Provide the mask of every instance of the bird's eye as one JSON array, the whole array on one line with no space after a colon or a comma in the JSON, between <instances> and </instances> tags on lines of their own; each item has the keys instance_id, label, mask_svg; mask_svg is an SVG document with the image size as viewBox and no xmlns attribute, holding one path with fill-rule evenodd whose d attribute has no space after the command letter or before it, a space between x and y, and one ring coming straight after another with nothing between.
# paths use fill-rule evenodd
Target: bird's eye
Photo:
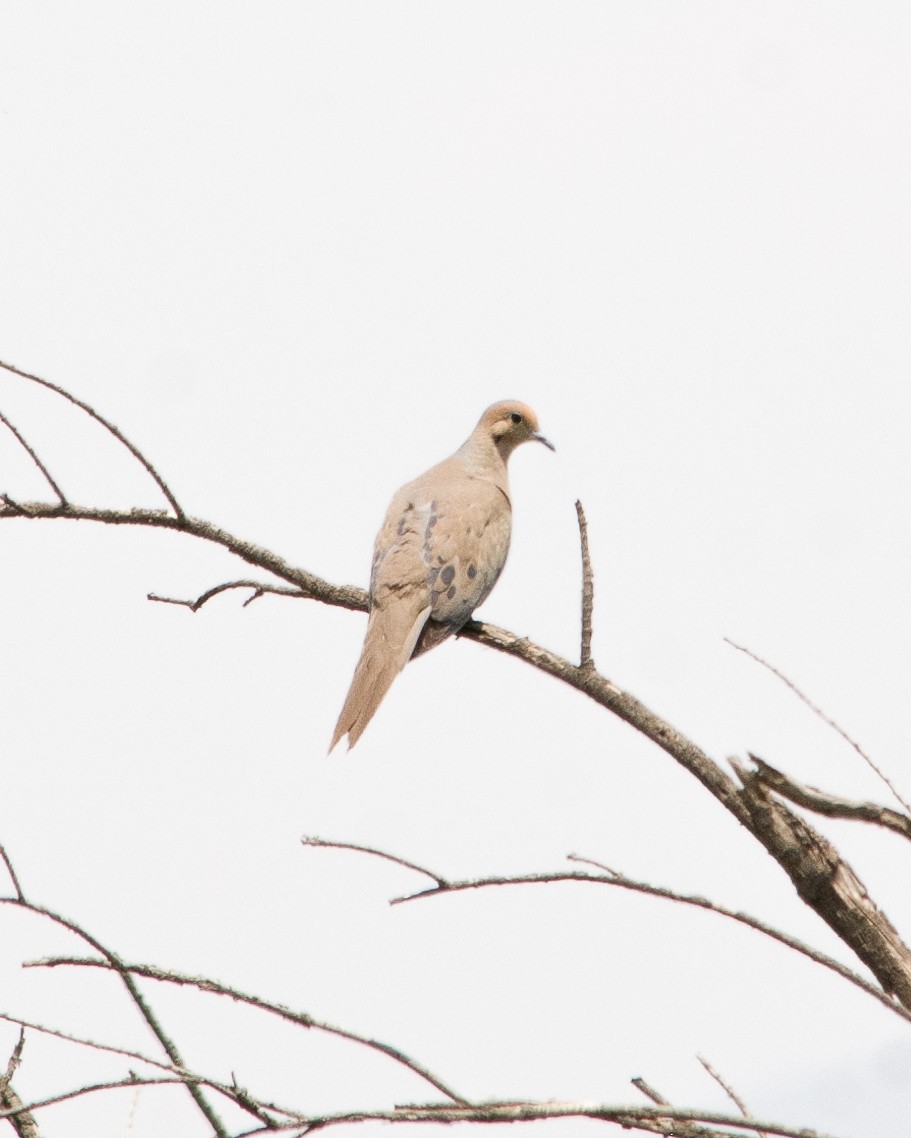
<instances>
[{"instance_id":1,"label":"bird's eye","mask_svg":"<svg viewBox=\"0 0 911 1138\"><path fill-rule=\"evenodd\" d=\"M510 414L510 416L512 423L517 424L521 423L522 417L520 413L514 412Z\"/></svg>"}]
</instances>

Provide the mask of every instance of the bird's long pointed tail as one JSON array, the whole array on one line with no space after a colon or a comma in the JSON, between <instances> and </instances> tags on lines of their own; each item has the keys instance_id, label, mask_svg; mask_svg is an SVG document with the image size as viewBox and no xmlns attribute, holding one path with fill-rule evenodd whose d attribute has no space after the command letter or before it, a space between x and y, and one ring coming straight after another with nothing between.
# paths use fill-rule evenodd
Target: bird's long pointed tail
<instances>
[{"instance_id":1,"label":"bird's long pointed tail","mask_svg":"<svg viewBox=\"0 0 911 1138\"><path fill-rule=\"evenodd\" d=\"M415 616L402 610L400 605L386 608L375 608L371 611L362 651L329 748L330 753L342 737L347 734L349 750L355 745L378 708L394 680L410 657L422 629L430 614L430 606L426 607Z\"/></svg>"}]
</instances>

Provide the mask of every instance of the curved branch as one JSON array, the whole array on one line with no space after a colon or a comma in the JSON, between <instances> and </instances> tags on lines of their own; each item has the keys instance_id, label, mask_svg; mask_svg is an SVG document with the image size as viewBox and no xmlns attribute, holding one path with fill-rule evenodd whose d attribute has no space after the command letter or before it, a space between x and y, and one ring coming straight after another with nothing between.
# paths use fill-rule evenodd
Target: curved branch
<instances>
[{"instance_id":1,"label":"curved branch","mask_svg":"<svg viewBox=\"0 0 911 1138\"><path fill-rule=\"evenodd\" d=\"M459 1095L425 1067L394 1046L383 1042L316 1019L308 1014L294 1011L284 1005L275 1003L203 977L195 977L145 964L122 964L123 968L130 974L180 986L190 986L207 993L227 996L233 1000L270 1013L304 1028L309 1028L346 1039L377 1051L398 1062L438 1090L453 1102L465 1106L469 1105L468 1100ZM50 957L37 961L25 963L24 967L53 967L69 965L119 971L118 967L108 962L92 958Z\"/></svg>"},{"instance_id":2,"label":"curved branch","mask_svg":"<svg viewBox=\"0 0 911 1138\"><path fill-rule=\"evenodd\" d=\"M6 426L30 457L57 497L61 505L66 505L66 500L62 491L32 447L7 416L0 412L0 421Z\"/></svg>"},{"instance_id":3,"label":"curved branch","mask_svg":"<svg viewBox=\"0 0 911 1138\"><path fill-rule=\"evenodd\" d=\"M830 1138L821 1132L725 1113L657 1106L653 1107L621 1106L568 1102L490 1102L469 1107L422 1105L401 1106L392 1111L359 1111L308 1117L296 1125L305 1125L305 1133L334 1125L379 1121L395 1123L517 1123L569 1118L587 1118L616 1124L625 1129L642 1130L674 1138L682 1133L681 1124L694 1123L728 1127L738 1132L759 1129L776 1138ZM701 1138L733 1138L730 1133L702 1129L697 1132ZM234 1138L249 1138L266 1132L262 1130L245 1131ZM294 1123L280 1123L277 1129L293 1129Z\"/></svg>"},{"instance_id":4,"label":"curved branch","mask_svg":"<svg viewBox=\"0 0 911 1138\"><path fill-rule=\"evenodd\" d=\"M386 860L428 877L435 881L440 889L446 889L449 885L448 881L423 867L398 856L371 847L350 843L325 840L315 836L304 836L300 839L302 844L310 847L346 850L369 854L378 858Z\"/></svg>"},{"instance_id":5,"label":"curved branch","mask_svg":"<svg viewBox=\"0 0 911 1138\"><path fill-rule=\"evenodd\" d=\"M837 934L873 973L886 991L896 993L906 1008L911 1008L911 953L887 918L872 904L861 882L833 847L781 803L770 799L743 772L741 787L704 751L634 697L591 668L580 667L527 639L495 626L471 621L457 634L520 659L585 694L658 745L690 773L767 849L793 882L800 896ZM8 503L0 507L0 518L89 520L113 525L144 525L175 530L218 544L247 561L296 586L301 596L345 608L367 611L367 594L361 588L334 585L290 564L270 551L239 538L200 518L176 518L162 511L136 509L127 511L34 503Z\"/></svg>"},{"instance_id":6,"label":"curved branch","mask_svg":"<svg viewBox=\"0 0 911 1138\"><path fill-rule=\"evenodd\" d=\"M296 586L298 591L288 594L354 610L367 611L367 595L364 590L351 586L335 586L313 574L292 565L270 550L238 537L205 520L186 515L176 517L162 510L137 508L125 510L68 505L64 507L41 502L7 503L0 507L0 519L92 521L108 525L126 525L147 526L175 531L219 545L249 563L267 571Z\"/></svg>"},{"instance_id":7,"label":"curved branch","mask_svg":"<svg viewBox=\"0 0 911 1138\"><path fill-rule=\"evenodd\" d=\"M816 704L784 673L749 648L725 637L725 641L736 650L743 653L777 677L828 726L832 728L843 740L849 744L890 791L905 811L911 814L911 807L892 782L855 739L850 736L838 723Z\"/></svg>"},{"instance_id":8,"label":"curved branch","mask_svg":"<svg viewBox=\"0 0 911 1138\"><path fill-rule=\"evenodd\" d=\"M102 1043L4 1013L0 1011L0 1020L82 1047L136 1060L183 1081L190 1081L200 1086L205 1086L223 1095L236 1105L250 1113L260 1122L266 1123L270 1121L261 1104L255 1103L246 1092L239 1092L239 1088L225 1084L182 1067L178 1068L137 1051ZM290 1117L297 1117L297 1112L269 1103L269 1109Z\"/></svg>"},{"instance_id":9,"label":"curved branch","mask_svg":"<svg viewBox=\"0 0 911 1138\"><path fill-rule=\"evenodd\" d=\"M267 593L304 599L307 595L298 588L272 585L252 580L243 579L230 582L226 582L208 589L194 600L166 597L153 593L147 594L147 600L189 608L192 612L196 612L210 600L222 593L236 589L253 589L252 594L243 603L241 607L246 607Z\"/></svg>"},{"instance_id":10,"label":"curved branch","mask_svg":"<svg viewBox=\"0 0 911 1138\"><path fill-rule=\"evenodd\" d=\"M122 960L93 936L73 921L44 906L37 904L26 899L6 851L0 846L0 856L10 873L16 889L16 897L0 897L0 905L9 905L46 918L77 936L104 957L110 968L118 974L130 997L175 1068L184 1068L184 1064L176 1045L163 1028L157 1017L142 995L129 971L124 969ZM228 1138L226 1129L196 1084L191 1080L184 1080L191 1096L218 1138Z\"/></svg>"},{"instance_id":11,"label":"curved branch","mask_svg":"<svg viewBox=\"0 0 911 1138\"><path fill-rule=\"evenodd\" d=\"M829 795L813 787L802 784L749 751L749 757L756 767L755 775L760 782L795 804L825 816L868 822L891 830L911 841L911 817L889 808L870 802L856 802Z\"/></svg>"},{"instance_id":12,"label":"curved branch","mask_svg":"<svg viewBox=\"0 0 911 1138\"><path fill-rule=\"evenodd\" d=\"M699 895L680 893L671 889L630 878L595 861L570 854L568 860L595 866L603 870L603 874L594 874L578 871L564 871L507 876L491 876L453 881L442 877L434 871L367 846L307 839L305 844L352 850L393 861L428 877L437 883L432 887L390 899L390 904L395 905L448 893L465 892L498 886L541 885L574 882L611 886L668 900L695 907L721 915L753 929L827 968L870 995L901 1018L911 1023L911 1011L893 1001L884 991L837 960L782 931L749 914L727 908Z\"/></svg>"},{"instance_id":13,"label":"curved branch","mask_svg":"<svg viewBox=\"0 0 911 1138\"><path fill-rule=\"evenodd\" d=\"M36 1121L13 1087L12 1079L21 1062L21 1057L25 1041L24 1025L20 1025L19 1038L9 1059L5 1073L0 1076L0 1109L15 1110L9 1121L19 1138L41 1138Z\"/></svg>"},{"instance_id":14,"label":"curved branch","mask_svg":"<svg viewBox=\"0 0 911 1138\"><path fill-rule=\"evenodd\" d=\"M12 373L46 388L54 392L78 407L112 434L137 460L146 470L156 483L173 510L178 520L184 517L184 513L168 486L151 463L131 441L112 423L97 412L88 404L77 398L61 387L38 376L20 369L12 364L0 360L0 367ZM61 505L64 500L61 494Z\"/></svg>"}]
</instances>

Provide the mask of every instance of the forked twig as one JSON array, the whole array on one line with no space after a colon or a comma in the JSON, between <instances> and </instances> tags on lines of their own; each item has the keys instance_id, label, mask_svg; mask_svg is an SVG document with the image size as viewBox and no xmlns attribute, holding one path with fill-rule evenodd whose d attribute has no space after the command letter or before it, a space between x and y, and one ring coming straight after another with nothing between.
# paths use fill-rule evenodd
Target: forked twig
<instances>
[{"instance_id":1,"label":"forked twig","mask_svg":"<svg viewBox=\"0 0 911 1138\"><path fill-rule=\"evenodd\" d=\"M392 1045L319 1020L306 1013L295 1011L281 1004L275 1003L204 977L195 977L145 964L122 963L121 967L129 974L175 985L193 987L200 991L228 997L233 1000L272 1014L297 1025L349 1040L386 1055L417 1075L456 1104L469 1105L469 1101L455 1092L420 1063ZM92 958L51 957L27 962L24 967L46 967L71 966L96 968L119 971L119 967L107 961Z\"/></svg>"},{"instance_id":2,"label":"forked twig","mask_svg":"<svg viewBox=\"0 0 911 1138\"><path fill-rule=\"evenodd\" d=\"M348 849L391 860L410 868L437 882L434 887L392 898L390 904L395 905L449 893L466 892L499 886L535 885L576 882L610 886L657 897L709 911L751 928L832 971L871 996L901 1018L911 1023L911 1011L895 1001L884 991L837 960L749 914L727 908L699 895L684 894L668 888L633 879L603 866L604 875L573 871L507 876L491 876L473 879L449 880L426 868L371 848L350 843L323 842L318 843L331 848ZM569 854L570 860L600 866L599 862Z\"/></svg>"},{"instance_id":3,"label":"forked twig","mask_svg":"<svg viewBox=\"0 0 911 1138\"><path fill-rule=\"evenodd\" d=\"M778 794L792 802L821 815L868 822L888 828L911 841L911 817L887 807L870 802L856 802L829 795L814 787L805 786L749 751L749 757L756 767L756 774L760 781Z\"/></svg>"},{"instance_id":4,"label":"forked twig","mask_svg":"<svg viewBox=\"0 0 911 1138\"><path fill-rule=\"evenodd\" d=\"M850 736L838 723L816 704L787 676L773 665L747 647L725 637L724 640L733 648L743 653L768 670L780 680L825 723L840 735L858 754L889 790L907 813L911 814L911 806L902 796L893 783L855 739Z\"/></svg>"},{"instance_id":5,"label":"forked twig","mask_svg":"<svg viewBox=\"0 0 911 1138\"><path fill-rule=\"evenodd\" d=\"M253 590L252 595L243 601L242 607L246 607L267 593L306 599L307 594L299 588L273 585L252 580L237 580L230 582L226 582L207 590L194 600L164 597L154 593L147 594L147 599L151 601L185 607L195 612L216 596L233 589L248 588Z\"/></svg>"},{"instance_id":6,"label":"forked twig","mask_svg":"<svg viewBox=\"0 0 911 1138\"><path fill-rule=\"evenodd\" d=\"M184 512L162 477L151 463L142 453L118 428L89 405L71 394L63 388L47 380L19 368L7 362L0 360L0 367L12 373L42 386L56 393L82 410L106 429L129 451L146 470L156 483L173 510L178 520L184 519ZM55 492L64 500L55 487Z\"/></svg>"},{"instance_id":7,"label":"forked twig","mask_svg":"<svg viewBox=\"0 0 911 1138\"><path fill-rule=\"evenodd\" d=\"M25 899L10 859L5 850L0 845L0 855L9 872L16 890L16 897L0 897L0 905L11 905L45 918L74 934L105 958L105 962L118 974L130 997L175 1068L182 1070L185 1066L175 1043L164 1030L157 1017L142 995L129 971L125 969L119 956L75 922L48 908ZM188 1079L183 1080L200 1111L204 1116L218 1138L228 1138L227 1131L196 1083Z\"/></svg>"},{"instance_id":8,"label":"forked twig","mask_svg":"<svg viewBox=\"0 0 911 1138\"><path fill-rule=\"evenodd\" d=\"M182 1067L178 1068L137 1051L103 1043L0 1012L0 1020L20 1026L21 1032L25 1029L80 1046L105 1053L136 1060L181 1080L189 1080L200 1086L206 1086L223 1095L262 1122L266 1123L270 1121L263 1104L255 1103L248 1094L239 1099L236 1086L223 1083ZM290 1117L299 1117L298 1112L269 1103L267 1108Z\"/></svg>"}]
</instances>

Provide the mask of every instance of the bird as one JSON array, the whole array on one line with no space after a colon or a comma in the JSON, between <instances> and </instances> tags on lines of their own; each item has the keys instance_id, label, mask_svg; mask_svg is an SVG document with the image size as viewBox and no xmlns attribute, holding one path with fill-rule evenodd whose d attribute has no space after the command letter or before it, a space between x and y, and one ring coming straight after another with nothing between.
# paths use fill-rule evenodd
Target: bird
<instances>
[{"instance_id":1,"label":"bird","mask_svg":"<svg viewBox=\"0 0 911 1138\"><path fill-rule=\"evenodd\" d=\"M347 734L349 750L356 744L399 672L410 660L436 646L463 627L491 591L504 567L510 542L511 516L507 462L514 449L527 441L538 441L553 451L555 446L539 433L538 417L528 405L509 399L487 407L470 436L455 453L396 491L375 541L369 591L369 618L363 646L328 752Z\"/></svg>"}]
</instances>

